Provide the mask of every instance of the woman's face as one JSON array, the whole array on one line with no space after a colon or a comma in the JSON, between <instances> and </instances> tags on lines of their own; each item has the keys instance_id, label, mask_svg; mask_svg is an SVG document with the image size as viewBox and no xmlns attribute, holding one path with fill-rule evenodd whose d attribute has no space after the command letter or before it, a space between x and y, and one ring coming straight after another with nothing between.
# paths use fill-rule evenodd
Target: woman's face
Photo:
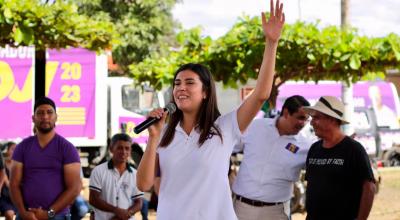
<instances>
[{"instance_id":1,"label":"woman's face","mask_svg":"<svg viewBox=\"0 0 400 220\"><path fill-rule=\"evenodd\" d=\"M206 97L206 92L203 91L203 84L200 79L198 75L194 72L190 70L183 70L177 74L176 78L174 82L173 96L176 104L179 109L184 112L196 112L200 108L201 104Z\"/></svg>"}]
</instances>

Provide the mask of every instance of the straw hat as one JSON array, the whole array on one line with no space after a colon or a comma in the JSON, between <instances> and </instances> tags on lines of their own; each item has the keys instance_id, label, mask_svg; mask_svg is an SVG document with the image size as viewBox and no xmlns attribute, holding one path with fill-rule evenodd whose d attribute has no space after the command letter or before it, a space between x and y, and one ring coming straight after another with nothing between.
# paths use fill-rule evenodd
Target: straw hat
<instances>
[{"instance_id":1,"label":"straw hat","mask_svg":"<svg viewBox=\"0 0 400 220\"><path fill-rule=\"evenodd\" d=\"M327 115L334 118L338 119L342 121L342 124L349 124L349 122L348 121L344 119L344 105L340 100L333 96L322 96L314 106L307 107L303 107L304 110L308 113L312 113L313 111L317 111Z\"/></svg>"}]
</instances>

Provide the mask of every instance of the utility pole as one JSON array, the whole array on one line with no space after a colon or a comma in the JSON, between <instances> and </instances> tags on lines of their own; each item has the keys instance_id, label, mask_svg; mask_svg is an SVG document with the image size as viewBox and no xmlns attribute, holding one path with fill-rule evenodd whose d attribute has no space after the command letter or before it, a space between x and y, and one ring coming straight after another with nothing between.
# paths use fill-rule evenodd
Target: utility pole
<instances>
[{"instance_id":1,"label":"utility pole","mask_svg":"<svg viewBox=\"0 0 400 220\"><path fill-rule=\"evenodd\" d=\"M349 19L349 1L351 0L341 0L341 29L343 30L350 26Z\"/></svg>"},{"instance_id":2,"label":"utility pole","mask_svg":"<svg viewBox=\"0 0 400 220\"><path fill-rule=\"evenodd\" d=\"M354 106L352 101L353 97L353 87L352 83L348 84L347 83L343 81L342 84L342 100L345 106L344 113L344 117L347 121L351 122L351 120L354 110ZM349 8L350 0L341 0L341 30L344 31L350 26L349 17ZM351 126L352 125L343 125L343 130L346 135L351 135L354 131Z\"/></svg>"},{"instance_id":3,"label":"utility pole","mask_svg":"<svg viewBox=\"0 0 400 220\"><path fill-rule=\"evenodd\" d=\"M301 11L301 0L298 0L298 19L300 22L302 18Z\"/></svg>"}]
</instances>

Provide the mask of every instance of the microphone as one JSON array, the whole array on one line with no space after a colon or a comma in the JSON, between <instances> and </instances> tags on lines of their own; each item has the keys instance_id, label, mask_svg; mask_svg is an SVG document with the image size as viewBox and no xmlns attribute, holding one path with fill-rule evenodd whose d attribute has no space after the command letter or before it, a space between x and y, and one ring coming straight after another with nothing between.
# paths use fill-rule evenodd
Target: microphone
<instances>
[{"instance_id":1,"label":"microphone","mask_svg":"<svg viewBox=\"0 0 400 220\"><path fill-rule=\"evenodd\" d=\"M160 119L152 117L150 117L138 125L134 128L134 133L138 134L149 127L156 122L160 120ZM164 111L166 111L170 114L173 114L176 110L176 105L173 103L169 103L164 107Z\"/></svg>"}]
</instances>

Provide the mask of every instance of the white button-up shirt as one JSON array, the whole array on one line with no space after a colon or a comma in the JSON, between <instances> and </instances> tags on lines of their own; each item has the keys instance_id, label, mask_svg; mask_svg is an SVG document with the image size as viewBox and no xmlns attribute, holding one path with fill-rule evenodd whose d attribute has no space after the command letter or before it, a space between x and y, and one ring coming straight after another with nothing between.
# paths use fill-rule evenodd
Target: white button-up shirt
<instances>
[{"instance_id":1,"label":"white button-up shirt","mask_svg":"<svg viewBox=\"0 0 400 220\"><path fill-rule=\"evenodd\" d=\"M241 135L238 125L237 118L237 110L226 115L220 116L214 123L219 127L223 137L223 143L218 135L210 136L200 148L198 142L200 134L195 128L189 135L178 125L175 130L174 138L168 146L158 148L159 161L161 172L161 181L157 213L157 220L235 220L237 218L233 209L232 201L228 178L229 160L234 146L239 142Z\"/></svg>"},{"instance_id":2,"label":"white button-up shirt","mask_svg":"<svg viewBox=\"0 0 400 220\"><path fill-rule=\"evenodd\" d=\"M97 191L101 193L101 199L112 205L123 209L127 209L133 205L134 200L140 197L143 197L143 193L138 190L136 186L136 171L133 166L127 165L127 170L124 171L122 175L120 175L119 171L114 167L111 160L108 162L106 162L95 167L92 172L90 178L89 189ZM112 218L115 214L97 209L93 206L95 213L95 220L108 220ZM134 220L133 215L129 220Z\"/></svg>"},{"instance_id":3,"label":"white button-up shirt","mask_svg":"<svg viewBox=\"0 0 400 220\"><path fill-rule=\"evenodd\" d=\"M302 134L294 135L280 135L276 127L276 122L277 118L272 119L255 119L248 128L242 139L243 154L243 159L240 167L239 172L233 185L233 193L255 200L267 202L287 202L291 197L294 182L298 180L300 171L305 165L307 153L313 141L305 138ZM235 151L241 150L239 146Z\"/></svg>"}]
</instances>

